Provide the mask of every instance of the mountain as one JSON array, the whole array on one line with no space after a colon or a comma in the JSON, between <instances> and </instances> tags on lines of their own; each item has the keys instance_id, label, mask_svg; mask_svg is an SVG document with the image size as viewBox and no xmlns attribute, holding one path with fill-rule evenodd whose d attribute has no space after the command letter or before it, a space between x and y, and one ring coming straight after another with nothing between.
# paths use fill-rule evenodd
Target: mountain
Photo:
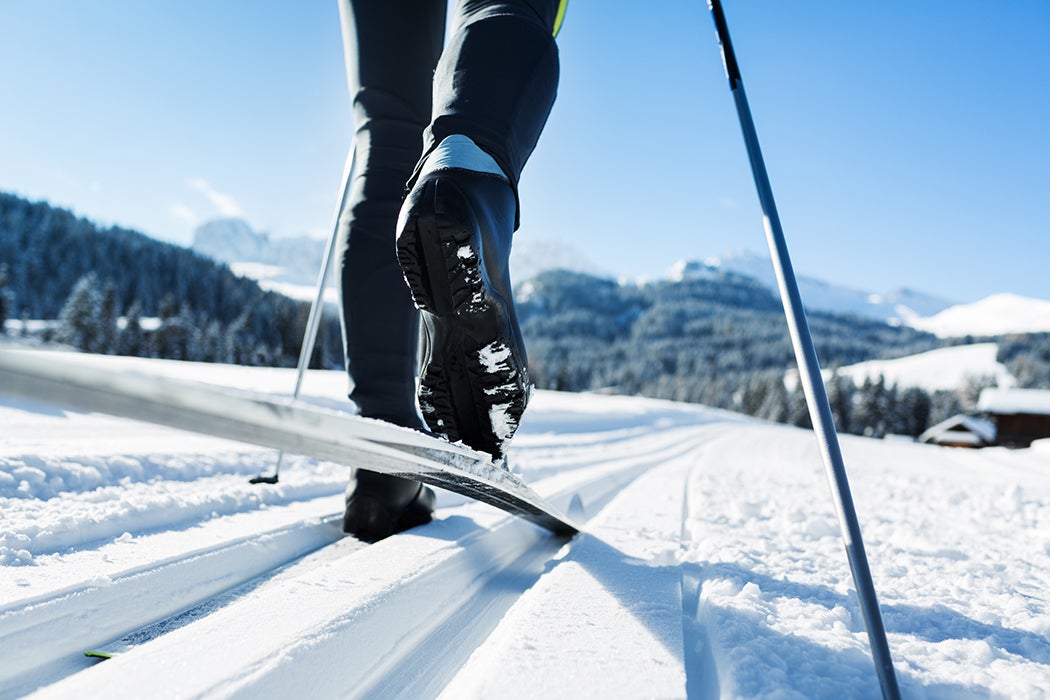
<instances>
[{"instance_id":1,"label":"mountain","mask_svg":"<svg viewBox=\"0 0 1050 700\"><path fill-rule=\"evenodd\" d=\"M999 295L974 304L958 306L943 298L904 287L887 293L876 293L833 284L808 276L796 278L808 310L858 316L897 326L907 326L943 337L990 336L1006 333L1050 331L1050 302L1009 295ZM192 250L228 265L233 272L257 281L263 289L301 300L312 300L326 242L305 236L276 238L254 230L243 219L216 219L203 224L195 232ZM543 273L555 270L566 270L604 279L613 277L572 246L562 241L522 236L516 240L511 259L511 273L518 289L530 288L527 283ZM666 276L670 282L740 278L752 279L775 298L778 288L769 258L745 252L699 261L679 261ZM335 290L330 286L325 297L331 303L337 302Z\"/></svg>"},{"instance_id":2,"label":"mountain","mask_svg":"<svg viewBox=\"0 0 1050 700\"><path fill-rule=\"evenodd\" d=\"M306 287L305 298L311 298L324 255L326 242L304 235L289 237L272 238L268 233L254 231L243 219L229 218L208 221L195 229L192 250L220 262L227 263L234 272L258 281L264 289L284 293L295 298L303 298L303 292L295 287Z\"/></svg>"},{"instance_id":3,"label":"mountain","mask_svg":"<svg viewBox=\"0 0 1050 700\"><path fill-rule=\"evenodd\" d=\"M783 312L770 290L749 277L705 266L700 274L642 284L629 284L564 270L548 271L518 286L518 312L529 353L532 376L540 388L567 390L607 390L703 403L753 414L777 380L769 381L770 376L780 377L794 362ZM876 319L812 311L808 320L822 361L829 367L932 350L941 344L934 336L905 326L892 326Z\"/></svg>"},{"instance_id":4,"label":"mountain","mask_svg":"<svg viewBox=\"0 0 1050 700\"><path fill-rule=\"evenodd\" d=\"M880 320L895 325L913 325L914 320L938 313L952 306L953 302L928 294L905 288L882 294L833 284L800 274L797 279L801 295L808 309L844 314L852 314ZM680 261L671 268L667 276L673 280L702 277L716 271L732 272L752 278L777 294L777 284L773 267L769 258L744 251L702 261Z\"/></svg>"},{"instance_id":5,"label":"mountain","mask_svg":"<svg viewBox=\"0 0 1050 700\"><path fill-rule=\"evenodd\" d=\"M326 242L305 236L289 238L272 238L268 234L254 231L243 219L216 219L199 226L195 231L192 249L217 261L227 263L234 272L257 281L265 290L278 292L297 299L312 300ZM609 276L576 248L561 241L519 235L515 242L510 262L512 281L524 282L547 270L564 269L600 276ZM336 300L333 290L325 297L332 302Z\"/></svg>"}]
</instances>

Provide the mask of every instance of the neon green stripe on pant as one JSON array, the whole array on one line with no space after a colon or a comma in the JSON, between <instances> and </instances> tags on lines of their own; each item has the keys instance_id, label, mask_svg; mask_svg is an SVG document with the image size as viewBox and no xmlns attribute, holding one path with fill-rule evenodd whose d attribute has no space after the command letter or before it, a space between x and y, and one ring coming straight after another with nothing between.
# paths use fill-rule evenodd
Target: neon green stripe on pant
<instances>
[{"instance_id":1,"label":"neon green stripe on pant","mask_svg":"<svg viewBox=\"0 0 1050 700\"><path fill-rule=\"evenodd\" d=\"M560 0L554 23L553 34L556 37L561 29L567 9L568 0Z\"/></svg>"}]
</instances>

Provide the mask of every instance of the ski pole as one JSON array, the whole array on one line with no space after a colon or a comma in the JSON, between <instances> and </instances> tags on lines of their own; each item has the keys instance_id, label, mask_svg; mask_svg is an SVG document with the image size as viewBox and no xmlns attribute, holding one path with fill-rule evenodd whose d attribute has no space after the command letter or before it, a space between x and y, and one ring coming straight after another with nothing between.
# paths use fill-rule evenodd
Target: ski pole
<instances>
[{"instance_id":1,"label":"ski pole","mask_svg":"<svg viewBox=\"0 0 1050 700\"><path fill-rule=\"evenodd\" d=\"M355 163L356 149L352 143L347 156L342 175L341 195L335 211L330 235L318 277L314 296L298 360L296 381L293 393L293 400L297 400L300 394L304 377L314 350L324 304L324 294L335 254L340 218L349 196L352 183ZM265 483L276 484L279 479L279 471L283 461L284 452L280 451L277 457L274 472L271 476L259 475L249 480L251 484Z\"/></svg>"},{"instance_id":2,"label":"ski pole","mask_svg":"<svg viewBox=\"0 0 1050 700\"><path fill-rule=\"evenodd\" d=\"M814 429L819 441L829 484L834 498L844 542L867 631L876 671L884 698L897 700L900 694L887 640L838 441L831 410L772 192L737 62L733 50L720 0L708 0L722 52L724 64L738 115L763 215L763 222L796 358Z\"/></svg>"}]
</instances>

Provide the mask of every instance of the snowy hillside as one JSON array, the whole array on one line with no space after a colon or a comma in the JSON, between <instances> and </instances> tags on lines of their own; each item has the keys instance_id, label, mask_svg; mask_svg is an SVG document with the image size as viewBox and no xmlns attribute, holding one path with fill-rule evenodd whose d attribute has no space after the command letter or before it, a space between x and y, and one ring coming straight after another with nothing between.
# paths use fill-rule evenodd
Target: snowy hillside
<instances>
[{"instance_id":1,"label":"snowy hillside","mask_svg":"<svg viewBox=\"0 0 1050 700\"><path fill-rule=\"evenodd\" d=\"M911 323L913 327L931 332L940 337L991 336L1013 333L1038 332L1050 332L1050 302L1012 294L997 294L971 304L954 306L928 318L919 319Z\"/></svg>"},{"instance_id":2,"label":"snowy hillside","mask_svg":"<svg viewBox=\"0 0 1050 700\"><path fill-rule=\"evenodd\" d=\"M246 478L273 466L270 451L96 415L3 398L0 385L0 504L4 523L0 540L0 697L17 697L41 687L42 698L179 696L240 697L692 697L875 698L879 693L813 434L700 407L641 399L539 392L511 452L512 465L542 494L556 500L580 495L587 530L564 546L533 526L451 494L441 494L435 523L370 546L340 537L338 525L346 467L292 457L277 486L249 486ZM905 698L1044 698L1050 683L1050 495L1045 449L961 451L848 437L842 443ZM94 362L284 395L294 383L291 371L98 357ZM304 392L310 402L341 404L346 383L338 373L310 372ZM112 660L93 662L80 653L99 646L122 651Z\"/></svg>"},{"instance_id":3,"label":"snowy hillside","mask_svg":"<svg viewBox=\"0 0 1050 700\"><path fill-rule=\"evenodd\" d=\"M840 368L838 374L851 377L859 387L867 378L876 381L881 375L889 386L895 384L901 387L918 387L930 392L941 390L956 390L966 386L969 380L993 377L999 387L1007 388L1015 385L1015 380L1004 365L997 361L998 343L980 343L976 344L944 348L893 360L868 361Z\"/></svg>"}]
</instances>

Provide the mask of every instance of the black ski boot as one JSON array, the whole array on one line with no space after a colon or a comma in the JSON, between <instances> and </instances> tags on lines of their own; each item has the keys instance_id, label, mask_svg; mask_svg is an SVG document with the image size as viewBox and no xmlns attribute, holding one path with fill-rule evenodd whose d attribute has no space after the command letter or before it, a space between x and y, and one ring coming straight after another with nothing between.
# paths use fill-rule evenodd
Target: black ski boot
<instances>
[{"instance_id":1,"label":"black ski boot","mask_svg":"<svg viewBox=\"0 0 1050 700\"><path fill-rule=\"evenodd\" d=\"M508 263L517 207L511 185L499 176L455 168L430 171L417 181L402 207L398 225L397 256L416 305L421 309L426 338L420 375L419 402L422 415L432 431L500 458L519 423L531 393L525 349L515 312Z\"/></svg>"},{"instance_id":2,"label":"black ski boot","mask_svg":"<svg viewBox=\"0 0 1050 700\"><path fill-rule=\"evenodd\" d=\"M343 523L343 531L367 542L375 542L397 533L431 521L435 503L435 494L431 489L416 481L366 470L358 469L352 475L346 494L346 507Z\"/></svg>"}]
</instances>

